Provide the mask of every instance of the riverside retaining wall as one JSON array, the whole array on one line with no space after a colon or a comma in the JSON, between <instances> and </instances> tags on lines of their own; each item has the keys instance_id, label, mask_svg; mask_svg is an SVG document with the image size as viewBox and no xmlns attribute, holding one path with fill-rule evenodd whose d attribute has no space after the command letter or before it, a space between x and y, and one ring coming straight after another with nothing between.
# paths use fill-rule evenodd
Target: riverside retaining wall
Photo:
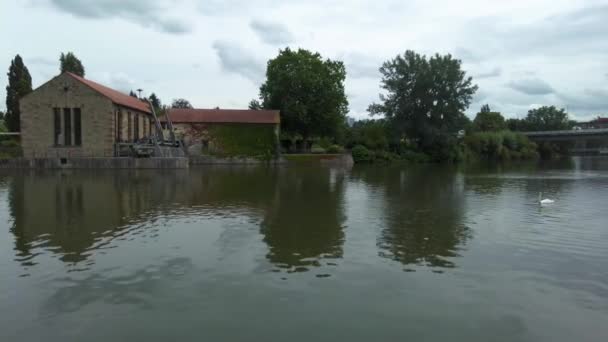
<instances>
[{"instance_id":1,"label":"riverside retaining wall","mask_svg":"<svg viewBox=\"0 0 608 342\"><path fill-rule=\"evenodd\" d=\"M185 169L189 167L189 162L188 158L120 158L114 157L112 158L20 158L0 160L0 169Z\"/></svg>"}]
</instances>

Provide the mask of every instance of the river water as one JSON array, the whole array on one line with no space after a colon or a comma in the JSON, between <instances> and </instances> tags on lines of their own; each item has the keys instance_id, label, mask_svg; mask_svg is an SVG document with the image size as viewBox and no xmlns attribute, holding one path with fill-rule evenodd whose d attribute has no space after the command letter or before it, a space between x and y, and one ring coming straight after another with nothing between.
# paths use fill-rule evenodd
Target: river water
<instances>
[{"instance_id":1,"label":"river water","mask_svg":"<svg viewBox=\"0 0 608 342\"><path fill-rule=\"evenodd\" d=\"M608 341L608 158L577 158L552 163L460 168L436 165L415 167L373 166L349 169L311 166L268 168L212 167L173 172L145 171L79 171L5 172L0 175L0 288L0 341L485 341ZM557 202L544 208L537 204L539 192Z\"/></svg>"}]
</instances>

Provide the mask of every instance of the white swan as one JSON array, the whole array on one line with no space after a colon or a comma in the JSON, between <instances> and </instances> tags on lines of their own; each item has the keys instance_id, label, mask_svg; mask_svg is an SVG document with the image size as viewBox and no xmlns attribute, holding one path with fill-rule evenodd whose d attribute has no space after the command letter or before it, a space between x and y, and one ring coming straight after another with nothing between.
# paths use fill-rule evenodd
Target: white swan
<instances>
[{"instance_id":1,"label":"white swan","mask_svg":"<svg viewBox=\"0 0 608 342\"><path fill-rule=\"evenodd\" d=\"M551 199L542 199L542 192L539 193L539 198L538 200L540 205L547 205L555 203L555 201Z\"/></svg>"}]
</instances>

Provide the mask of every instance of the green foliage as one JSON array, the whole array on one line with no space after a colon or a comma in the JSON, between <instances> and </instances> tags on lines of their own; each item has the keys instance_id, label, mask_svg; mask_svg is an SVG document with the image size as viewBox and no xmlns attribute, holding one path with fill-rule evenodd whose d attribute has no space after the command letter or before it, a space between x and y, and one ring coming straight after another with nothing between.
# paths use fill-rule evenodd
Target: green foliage
<instances>
[{"instance_id":1,"label":"green foliage","mask_svg":"<svg viewBox=\"0 0 608 342\"><path fill-rule=\"evenodd\" d=\"M4 138L1 140L0 141L0 147L5 148L9 148L20 147L20 145L18 141L16 139L12 138L8 137L10 138Z\"/></svg>"},{"instance_id":2,"label":"green foliage","mask_svg":"<svg viewBox=\"0 0 608 342\"><path fill-rule=\"evenodd\" d=\"M273 126L263 125L253 126L255 125L214 125L209 127L209 134L211 139L209 143L210 149L215 154L220 156L237 157L253 157L265 159L271 159L277 154L277 140Z\"/></svg>"},{"instance_id":3,"label":"green foliage","mask_svg":"<svg viewBox=\"0 0 608 342\"><path fill-rule=\"evenodd\" d=\"M507 129L516 132L527 131L527 126L526 121L522 119L512 118L507 120L506 119L506 123Z\"/></svg>"},{"instance_id":4,"label":"green foliage","mask_svg":"<svg viewBox=\"0 0 608 342\"><path fill-rule=\"evenodd\" d=\"M465 137L465 145L473 155L480 159L491 160L529 159L538 157L536 144L530 141L524 135L505 130L497 132L480 132L469 135Z\"/></svg>"},{"instance_id":5,"label":"green foliage","mask_svg":"<svg viewBox=\"0 0 608 342\"><path fill-rule=\"evenodd\" d=\"M423 153L414 151L412 150L405 150L401 152L400 156L403 160L414 163L426 163L430 162L430 160L429 156Z\"/></svg>"},{"instance_id":6,"label":"green foliage","mask_svg":"<svg viewBox=\"0 0 608 342\"><path fill-rule=\"evenodd\" d=\"M263 107L261 103L257 100L255 99L253 99L249 102L248 109L253 110L259 110L263 109Z\"/></svg>"},{"instance_id":7,"label":"green foliage","mask_svg":"<svg viewBox=\"0 0 608 342\"><path fill-rule=\"evenodd\" d=\"M486 104L482 106L480 110L480 113L488 113L492 112L490 106L487 104Z\"/></svg>"},{"instance_id":8,"label":"green foliage","mask_svg":"<svg viewBox=\"0 0 608 342\"><path fill-rule=\"evenodd\" d=\"M5 117L5 113L2 111L0 111L0 124L3 125L4 117Z\"/></svg>"},{"instance_id":9,"label":"green foliage","mask_svg":"<svg viewBox=\"0 0 608 342\"><path fill-rule=\"evenodd\" d=\"M17 54L11 62L8 73L8 84L6 88L6 105L7 111L5 115L4 121L9 131L16 132L20 131L20 111L19 102L22 97L28 94L32 91L32 82L31 77L27 68L24 64L22 58Z\"/></svg>"},{"instance_id":10,"label":"green foliage","mask_svg":"<svg viewBox=\"0 0 608 342\"><path fill-rule=\"evenodd\" d=\"M321 146L322 145L317 144L313 144L311 148L311 153L316 154L324 154L326 153L326 149Z\"/></svg>"},{"instance_id":11,"label":"green foliage","mask_svg":"<svg viewBox=\"0 0 608 342\"><path fill-rule=\"evenodd\" d=\"M355 122L351 128L347 130L346 139L346 146L351 147L358 145L362 145L372 150L385 149L389 147L389 141L388 137L389 133L388 125L386 120L382 119L378 120L363 120Z\"/></svg>"},{"instance_id":12,"label":"green foliage","mask_svg":"<svg viewBox=\"0 0 608 342\"><path fill-rule=\"evenodd\" d=\"M467 125L468 119L464 112L469 105L477 87L461 68L461 60L453 59L451 55L444 56L437 54L429 58L408 50L404 54L384 63L380 70L382 75L382 88L386 91L386 95L380 95L381 104L372 104L369 108L370 113L384 115L390 123L391 128L397 136L409 138L416 143L422 152L439 157L448 154L450 138Z\"/></svg>"},{"instance_id":13,"label":"green foliage","mask_svg":"<svg viewBox=\"0 0 608 342\"><path fill-rule=\"evenodd\" d=\"M474 130L479 131L498 131L505 130L507 127L504 117L500 113L496 112L484 111L483 107L482 110L478 113L473 121L473 126Z\"/></svg>"},{"instance_id":14,"label":"green foliage","mask_svg":"<svg viewBox=\"0 0 608 342\"><path fill-rule=\"evenodd\" d=\"M526 129L530 131L566 130L571 128L568 115L564 109L559 109L554 106L546 106L530 110L525 119L526 125Z\"/></svg>"},{"instance_id":15,"label":"green foliage","mask_svg":"<svg viewBox=\"0 0 608 342\"><path fill-rule=\"evenodd\" d=\"M326 152L330 154L340 154L344 152L344 150L341 146L337 145L333 144L335 145L332 145L326 149Z\"/></svg>"},{"instance_id":16,"label":"green foliage","mask_svg":"<svg viewBox=\"0 0 608 342\"><path fill-rule=\"evenodd\" d=\"M323 60L320 54L301 49L295 51L288 48L280 51L278 56L268 62L265 82L260 89L260 96L263 108L272 109L279 109L281 113L281 130L287 133L299 134L306 140L311 137L334 136L344 121L348 108L348 103L345 93L344 84L346 73L344 65L341 61Z\"/></svg>"},{"instance_id":17,"label":"green foliage","mask_svg":"<svg viewBox=\"0 0 608 342\"><path fill-rule=\"evenodd\" d=\"M61 53L60 58L60 69L61 73L70 72L82 77L86 76L85 75L85 71L84 67L82 63L72 52L68 52L67 54Z\"/></svg>"},{"instance_id":18,"label":"green foliage","mask_svg":"<svg viewBox=\"0 0 608 342\"><path fill-rule=\"evenodd\" d=\"M0 159L10 159L20 157L22 156L22 150L20 144L18 140L12 137L0 137Z\"/></svg>"},{"instance_id":19,"label":"green foliage","mask_svg":"<svg viewBox=\"0 0 608 342\"><path fill-rule=\"evenodd\" d=\"M351 152L353 159L355 163L368 163L373 161L372 151L371 153L365 146L361 145L358 145L353 148Z\"/></svg>"},{"instance_id":20,"label":"green foliage","mask_svg":"<svg viewBox=\"0 0 608 342\"><path fill-rule=\"evenodd\" d=\"M171 108L182 108L189 109L193 108L193 107L188 100L181 98L177 99L174 99L172 102Z\"/></svg>"},{"instance_id":21,"label":"green foliage","mask_svg":"<svg viewBox=\"0 0 608 342\"><path fill-rule=\"evenodd\" d=\"M161 101L154 92L149 97L148 99L152 105L154 109L157 114L162 111L162 105Z\"/></svg>"}]
</instances>

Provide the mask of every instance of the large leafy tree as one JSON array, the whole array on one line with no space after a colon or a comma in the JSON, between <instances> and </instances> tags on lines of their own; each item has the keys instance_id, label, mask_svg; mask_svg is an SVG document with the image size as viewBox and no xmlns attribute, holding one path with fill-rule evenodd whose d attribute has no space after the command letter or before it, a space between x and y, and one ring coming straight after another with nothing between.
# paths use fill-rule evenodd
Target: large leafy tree
<instances>
[{"instance_id":1,"label":"large leafy tree","mask_svg":"<svg viewBox=\"0 0 608 342\"><path fill-rule=\"evenodd\" d=\"M498 131L506 129L507 127L504 117L498 112L492 112L490 108L487 104L482 107L480 111L476 116L473 122L474 129L478 131Z\"/></svg>"},{"instance_id":2,"label":"large leafy tree","mask_svg":"<svg viewBox=\"0 0 608 342\"><path fill-rule=\"evenodd\" d=\"M171 108L189 108L187 109L193 108L193 107L188 100L181 98L177 99L174 99L172 102Z\"/></svg>"},{"instance_id":3,"label":"large leafy tree","mask_svg":"<svg viewBox=\"0 0 608 342\"><path fill-rule=\"evenodd\" d=\"M572 128L568 115L564 109L559 109L554 106L543 106L529 111L525 119L525 125L527 130L532 131L564 130Z\"/></svg>"},{"instance_id":4,"label":"large leafy tree","mask_svg":"<svg viewBox=\"0 0 608 342\"><path fill-rule=\"evenodd\" d=\"M348 108L348 103L345 93L344 84L346 72L343 62L324 59L320 54L301 49L295 51L288 48L280 51L278 56L268 62L265 82L260 89L260 96L263 108L280 110L282 130L289 134L299 134L306 140L312 137L332 137L336 135L345 119Z\"/></svg>"},{"instance_id":5,"label":"large leafy tree","mask_svg":"<svg viewBox=\"0 0 608 342\"><path fill-rule=\"evenodd\" d=\"M60 69L61 73L70 72L82 77L86 76L85 75L85 71L84 67L82 63L71 51L65 54L61 52L60 59Z\"/></svg>"},{"instance_id":6,"label":"large leafy tree","mask_svg":"<svg viewBox=\"0 0 608 342\"><path fill-rule=\"evenodd\" d=\"M455 133L464 128L469 120L464 113L471 101L474 94L478 88L461 68L461 61L449 55L441 55L437 54L429 58L408 49L403 55L399 55L383 64L380 70L382 76L381 85L386 94L380 94L380 103L372 104L369 108L370 114L381 114L385 116L400 139L406 138L415 142L422 151L430 154L437 159L445 159L452 142Z\"/></svg>"},{"instance_id":7,"label":"large leafy tree","mask_svg":"<svg viewBox=\"0 0 608 342\"><path fill-rule=\"evenodd\" d=\"M17 132L20 131L20 111L19 102L21 98L32 91L32 82L31 77L27 68L24 64L22 58L17 54L11 62L8 73L8 85L6 88L6 109L7 109L4 120L9 131Z\"/></svg>"}]
</instances>

